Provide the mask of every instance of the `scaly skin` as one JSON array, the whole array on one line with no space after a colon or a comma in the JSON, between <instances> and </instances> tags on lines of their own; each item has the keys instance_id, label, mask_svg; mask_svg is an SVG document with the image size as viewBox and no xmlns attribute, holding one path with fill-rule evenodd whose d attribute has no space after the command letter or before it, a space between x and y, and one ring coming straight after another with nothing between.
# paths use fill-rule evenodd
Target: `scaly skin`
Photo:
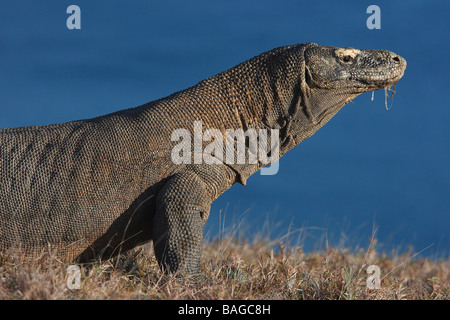
<instances>
[{"instance_id":1,"label":"scaly skin","mask_svg":"<svg viewBox=\"0 0 450 320\"><path fill-rule=\"evenodd\" d=\"M153 240L157 259L163 271L194 275L199 272L203 228L212 202L236 182L245 184L248 177L260 169L264 164L246 162L242 164L175 164L171 158L171 151L178 142L170 140L175 129L184 128L192 133L194 121L201 120L204 129L215 128L223 132L227 129L280 129L280 156L313 134L328 121L347 103L363 92L376 90L394 84L401 78L406 67L406 60L391 52L382 50L362 50L321 46L313 43L308 43L278 48L262 54L171 96L134 108L91 119L47 126L26 127L0 130L0 244L4 249L20 247L25 252L36 253L51 244L62 255L80 262L109 258L145 242Z\"/></svg>"}]
</instances>

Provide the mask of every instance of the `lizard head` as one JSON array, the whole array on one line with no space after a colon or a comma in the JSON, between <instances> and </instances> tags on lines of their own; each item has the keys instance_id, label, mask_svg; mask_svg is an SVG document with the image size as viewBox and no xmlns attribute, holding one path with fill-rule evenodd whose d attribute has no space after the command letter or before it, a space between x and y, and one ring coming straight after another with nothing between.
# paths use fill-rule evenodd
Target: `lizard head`
<instances>
[{"instance_id":1,"label":"lizard head","mask_svg":"<svg viewBox=\"0 0 450 320\"><path fill-rule=\"evenodd\" d=\"M293 145L286 144L284 152L310 136L327 122L346 104L362 93L389 87L401 79L406 68L406 62L404 58L392 52L385 50L360 50L352 48L343 48L319 45L314 43L306 43L301 46L302 51L297 51L302 63L300 70L300 90L293 92L299 92L298 96L293 94L294 99L287 106L287 122L286 139L291 136ZM298 82L293 82L295 91Z\"/></svg>"},{"instance_id":2,"label":"lizard head","mask_svg":"<svg viewBox=\"0 0 450 320\"><path fill-rule=\"evenodd\" d=\"M392 52L385 50L360 50L352 48L342 48L326 46L321 46L310 43L305 50L305 79L310 89L316 88L345 93L356 94L383 88L393 85L403 76L406 66L406 62L404 58Z\"/></svg>"},{"instance_id":3,"label":"lizard head","mask_svg":"<svg viewBox=\"0 0 450 320\"><path fill-rule=\"evenodd\" d=\"M299 117L299 121L312 123L316 130L328 121L346 104L362 93L389 87L397 82L403 76L406 66L406 60L395 53L385 50L360 50L352 48L343 48L318 45L314 43L307 43L304 48L304 68L301 89L304 107L303 112Z\"/></svg>"}]
</instances>

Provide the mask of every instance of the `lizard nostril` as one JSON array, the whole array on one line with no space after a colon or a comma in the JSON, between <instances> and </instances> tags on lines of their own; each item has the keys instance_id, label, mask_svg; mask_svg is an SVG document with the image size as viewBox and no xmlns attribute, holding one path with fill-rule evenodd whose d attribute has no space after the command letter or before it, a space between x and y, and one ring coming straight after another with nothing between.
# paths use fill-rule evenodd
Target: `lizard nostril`
<instances>
[{"instance_id":1,"label":"lizard nostril","mask_svg":"<svg viewBox=\"0 0 450 320\"><path fill-rule=\"evenodd\" d=\"M396 63L400 63L400 59L399 56L395 56L392 58L395 62Z\"/></svg>"}]
</instances>

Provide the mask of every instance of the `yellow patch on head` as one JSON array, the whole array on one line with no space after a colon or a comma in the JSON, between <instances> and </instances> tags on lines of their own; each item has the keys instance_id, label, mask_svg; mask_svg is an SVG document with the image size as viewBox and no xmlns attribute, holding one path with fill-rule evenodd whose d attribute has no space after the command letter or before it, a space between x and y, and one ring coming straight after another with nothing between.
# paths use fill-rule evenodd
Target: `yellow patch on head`
<instances>
[{"instance_id":1,"label":"yellow patch on head","mask_svg":"<svg viewBox=\"0 0 450 320\"><path fill-rule=\"evenodd\" d=\"M357 49L349 48L338 48L340 49L336 49L335 54L339 57L341 58L345 56L350 56L351 58L355 58L361 51Z\"/></svg>"}]
</instances>

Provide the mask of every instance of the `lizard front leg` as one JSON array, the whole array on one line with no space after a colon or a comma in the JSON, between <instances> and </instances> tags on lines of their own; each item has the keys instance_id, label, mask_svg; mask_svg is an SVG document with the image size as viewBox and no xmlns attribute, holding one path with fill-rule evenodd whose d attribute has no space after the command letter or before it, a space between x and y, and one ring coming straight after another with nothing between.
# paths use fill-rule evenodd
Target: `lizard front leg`
<instances>
[{"instance_id":1,"label":"lizard front leg","mask_svg":"<svg viewBox=\"0 0 450 320\"><path fill-rule=\"evenodd\" d=\"M169 273L178 272L191 275L199 273L201 250L203 239L203 226L207 219L211 204L219 195L231 185L224 169L219 167L210 167L205 170L191 170L179 173L171 177L158 194L155 215L153 223L153 238L156 258L162 270Z\"/></svg>"}]
</instances>

